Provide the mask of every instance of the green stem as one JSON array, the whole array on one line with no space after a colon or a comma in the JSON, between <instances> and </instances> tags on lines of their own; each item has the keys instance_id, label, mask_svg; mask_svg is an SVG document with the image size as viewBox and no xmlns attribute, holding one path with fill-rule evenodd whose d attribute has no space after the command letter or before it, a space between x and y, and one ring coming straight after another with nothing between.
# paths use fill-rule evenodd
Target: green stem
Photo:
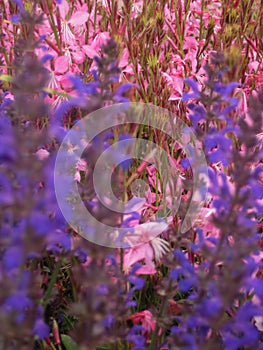
<instances>
[{"instance_id":1,"label":"green stem","mask_svg":"<svg viewBox=\"0 0 263 350\"><path fill-rule=\"evenodd\" d=\"M59 37L56 24L55 23L54 17L53 14L52 5L48 0L47 3L50 16L51 23L52 29L54 33L57 45L59 50L61 51L61 46Z\"/></svg>"},{"instance_id":2,"label":"green stem","mask_svg":"<svg viewBox=\"0 0 263 350\"><path fill-rule=\"evenodd\" d=\"M59 261L51 276L50 282L49 282L47 290L45 295L42 301L42 305L45 307L48 303L52 292L53 288L58 276L60 268L63 262Z\"/></svg>"},{"instance_id":3,"label":"green stem","mask_svg":"<svg viewBox=\"0 0 263 350\"><path fill-rule=\"evenodd\" d=\"M170 279L167 290L168 291L167 295L163 299L159 314L158 319L157 317L155 329L151 340L151 344L149 350L155 350L156 348L158 336L158 333L160 328L158 324L158 321L163 318L164 315L167 307L169 296L169 291L171 288L172 283Z\"/></svg>"},{"instance_id":4,"label":"green stem","mask_svg":"<svg viewBox=\"0 0 263 350\"><path fill-rule=\"evenodd\" d=\"M96 28L97 14L97 0L94 0L94 21L93 25L94 35L95 38L96 32Z\"/></svg>"}]
</instances>

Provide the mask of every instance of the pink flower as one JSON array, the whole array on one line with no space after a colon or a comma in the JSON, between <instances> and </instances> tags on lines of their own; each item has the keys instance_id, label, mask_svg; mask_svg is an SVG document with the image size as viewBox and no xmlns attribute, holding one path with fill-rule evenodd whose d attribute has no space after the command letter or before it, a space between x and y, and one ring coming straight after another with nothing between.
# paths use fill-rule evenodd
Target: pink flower
<instances>
[{"instance_id":1,"label":"pink flower","mask_svg":"<svg viewBox=\"0 0 263 350\"><path fill-rule=\"evenodd\" d=\"M220 233L220 230L213 225L210 219L211 215L217 211L213 208L202 208L202 209L195 223L195 225L198 225L203 231L205 236L208 236L219 237Z\"/></svg>"},{"instance_id":2,"label":"pink flower","mask_svg":"<svg viewBox=\"0 0 263 350\"><path fill-rule=\"evenodd\" d=\"M98 56L98 52L90 45L83 45L82 47L86 55L91 59L92 59L96 56Z\"/></svg>"},{"instance_id":3,"label":"pink flower","mask_svg":"<svg viewBox=\"0 0 263 350\"><path fill-rule=\"evenodd\" d=\"M148 335L155 330L156 324L156 322L153 317L152 313L148 310L143 310L145 311L138 312L129 317L129 321L130 319L133 323L133 325L136 325L141 324L145 329L146 330L141 333L144 335L148 334ZM160 329L158 333L158 335L159 337L162 333L162 329Z\"/></svg>"},{"instance_id":4,"label":"pink flower","mask_svg":"<svg viewBox=\"0 0 263 350\"><path fill-rule=\"evenodd\" d=\"M91 42L91 46L94 50L98 51L101 47L102 45L106 44L106 42L110 39L110 35L109 32L99 32L95 37L92 43Z\"/></svg>"},{"instance_id":5,"label":"pink flower","mask_svg":"<svg viewBox=\"0 0 263 350\"><path fill-rule=\"evenodd\" d=\"M78 29L84 25L87 21L89 17L89 15L86 8L81 9L74 12L69 20L66 20L66 17L69 11L69 5L67 1L66 0L62 0L58 7L62 21L61 22L61 28L63 43L70 45L70 44L74 44L76 40L75 35L72 31L69 25L71 25L74 29L76 28Z\"/></svg>"},{"instance_id":6,"label":"pink flower","mask_svg":"<svg viewBox=\"0 0 263 350\"><path fill-rule=\"evenodd\" d=\"M128 63L129 53L127 48L124 48L123 52L122 53L121 57L119 61L119 67L122 68L123 68L128 65Z\"/></svg>"},{"instance_id":7,"label":"pink flower","mask_svg":"<svg viewBox=\"0 0 263 350\"><path fill-rule=\"evenodd\" d=\"M100 54L101 46L105 44L110 38L110 36L108 32L101 32L96 35L94 39L90 45L84 45L82 46L83 50L87 56L91 59L92 59L96 56L100 56ZM89 69L92 69L96 67L95 62L93 62L91 68Z\"/></svg>"},{"instance_id":8,"label":"pink flower","mask_svg":"<svg viewBox=\"0 0 263 350\"><path fill-rule=\"evenodd\" d=\"M76 64L82 64L85 60L85 53L83 49L78 46L74 45L70 45L72 46L69 46L69 53L73 60Z\"/></svg>"},{"instance_id":9,"label":"pink flower","mask_svg":"<svg viewBox=\"0 0 263 350\"><path fill-rule=\"evenodd\" d=\"M152 274L156 273L155 262L160 262L161 258L165 254L169 251L169 243L165 240L157 236L168 227L168 224L161 222L148 222L137 226L132 233L126 235L125 240L132 248L127 249L124 256L124 261L123 266L125 272L128 272L133 265L138 262L144 261L146 263L141 268L137 270L136 274Z\"/></svg>"},{"instance_id":10,"label":"pink flower","mask_svg":"<svg viewBox=\"0 0 263 350\"><path fill-rule=\"evenodd\" d=\"M143 331L143 334L149 333L154 331L156 325L156 321L153 318L153 317L152 313L148 310L143 310L145 311L138 312L129 317L129 318L133 323L135 325L141 324L145 329L145 331Z\"/></svg>"},{"instance_id":11,"label":"pink flower","mask_svg":"<svg viewBox=\"0 0 263 350\"><path fill-rule=\"evenodd\" d=\"M81 178L81 176L80 172L82 171L86 172L87 170L87 164L85 160L81 159L80 159L77 164L76 167L76 171L74 177L74 179L79 182L80 182Z\"/></svg>"},{"instance_id":12,"label":"pink flower","mask_svg":"<svg viewBox=\"0 0 263 350\"><path fill-rule=\"evenodd\" d=\"M80 26L84 25L87 21L89 16L87 12L81 11L76 11L71 17L68 22L70 24L74 27L79 26Z\"/></svg>"},{"instance_id":13,"label":"pink flower","mask_svg":"<svg viewBox=\"0 0 263 350\"><path fill-rule=\"evenodd\" d=\"M139 0L141 1L133 1L132 4L132 18L137 18L140 13L142 12L143 6L143 1Z\"/></svg>"},{"instance_id":14,"label":"pink flower","mask_svg":"<svg viewBox=\"0 0 263 350\"><path fill-rule=\"evenodd\" d=\"M122 53L121 57L119 61L119 67L121 68L121 72L120 81L127 80L126 74L130 75L134 75L133 69L133 65L130 63L129 62L129 53L127 48L124 48L123 52ZM139 69L140 71L140 67L138 67Z\"/></svg>"},{"instance_id":15,"label":"pink flower","mask_svg":"<svg viewBox=\"0 0 263 350\"><path fill-rule=\"evenodd\" d=\"M50 154L48 151L42 148L38 150L35 154L39 160L44 160L48 158Z\"/></svg>"},{"instance_id":16,"label":"pink flower","mask_svg":"<svg viewBox=\"0 0 263 350\"><path fill-rule=\"evenodd\" d=\"M70 57L68 56L60 56L56 58L55 63L55 72L61 74L63 74L68 71L70 62Z\"/></svg>"},{"instance_id":17,"label":"pink flower","mask_svg":"<svg viewBox=\"0 0 263 350\"><path fill-rule=\"evenodd\" d=\"M198 45L198 43L196 39L194 38L196 37L190 36L185 36L184 38L184 42L183 49L186 50L190 50L197 51L199 43Z\"/></svg>"},{"instance_id":18,"label":"pink flower","mask_svg":"<svg viewBox=\"0 0 263 350\"><path fill-rule=\"evenodd\" d=\"M237 115L241 115L245 114L246 120L248 120L249 119L248 110L247 95L248 97L250 93L250 89L248 88L237 88L235 91L234 97L236 97L239 99L239 103L237 107Z\"/></svg>"},{"instance_id":19,"label":"pink flower","mask_svg":"<svg viewBox=\"0 0 263 350\"><path fill-rule=\"evenodd\" d=\"M124 271L128 273L131 267L137 262L145 260L145 265L137 271L137 274L155 274L156 272L155 265L153 259L154 259L153 250L148 244L145 244L138 247L132 248L127 251L124 256L124 260L123 267Z\"/></svg>"},{"instance_id":20,"label":"pink flower","mask_svg":"<svg viewBox=\"0 0 263 350\"><path fill-rule=\"evenodd\" d=\"M260 64L258 61L253 61L249 63L248 66L250 72L254 72L252 71L256 72L258 71Z\"/></svg>"},{"instance_id":21,"label":"pink flower","mask_svg":"<svg viewBox=\"0 0 263 350\"><path fill-rule=\"evenodd\" d=\"M186 64L179 56L175 55L172 60L174 65L176 66L176 69L172 69L161 73L162 75L165 79L168 84L173 90L173 92L169 99L171 101L179 101L181 100L184 88L184 78L185 72L184 74Z\"/></svg>"}]
</instances>

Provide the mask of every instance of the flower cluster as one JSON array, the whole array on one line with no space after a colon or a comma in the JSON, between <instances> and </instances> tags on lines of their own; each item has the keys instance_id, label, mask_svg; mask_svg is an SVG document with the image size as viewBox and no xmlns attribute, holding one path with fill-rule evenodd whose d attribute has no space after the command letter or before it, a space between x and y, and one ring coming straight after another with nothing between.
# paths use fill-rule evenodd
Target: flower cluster
<instances>
[{"instance_id":1,"label":"flower cluster","mask_svg":"<svg viewBox=\"0 0 263 350\"><path fill-rule=\"evenodd\" d=\"M262 8L257 2L235 1L232 7L226 1L142 1L36 0L3 0L0 15L0 252L0 348L9 349L151 349L224 349L231 350L263 348L262 216L263 206L262 128L263 93L262 89ZM190 168L194 163L183 147L159 129L142 124L124 123L107 129L95 136L69 172L65 171L55 184L54 177L58 157L74 157L78 140L78 123L88 115L105 107L129 106L131 102L141 102L162 107L176 113L176 118L169 120L169 128L177 129L180 121L189 127L181 137L186 145L191 142L190 129L205 156L208 172L208 193L195 222L183 234L181 228L193 198L194 171ZM61 212L73 205L75 199L66 184L74 181L84 207L99 222L110 228L113 238L116 229L126 229L122 247L110 248L89 242L80 235L77 227L68 223ZM108 197L103 204L96 190L96 166L102 153L112 167L112 192L128 211L114 211ZM143 159L124 159L125 147L134 139L146 140L149 153L160 152L151 149L152 142L165 152L166 158L160 156L158 170L147 153ZM87 236L97 238L105 234L100 227L86 226ZM66 151L61 146L70 130L76 131ZM59 206L56 191L68 199L64 208ZM169 168L176 181L167 181L168 174L160 170ZM166 121L160 116L159 125L164 126ZM95 130L100 120L94 119Z\"/></svg>"}]
</instances>

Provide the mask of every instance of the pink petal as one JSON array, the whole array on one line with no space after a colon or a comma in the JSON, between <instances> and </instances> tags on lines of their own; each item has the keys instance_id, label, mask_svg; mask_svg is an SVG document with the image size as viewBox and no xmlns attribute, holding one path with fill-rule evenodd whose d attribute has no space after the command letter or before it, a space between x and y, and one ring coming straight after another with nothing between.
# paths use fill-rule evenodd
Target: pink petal
<instances>
[{"instance_id":1,"label":"pink petal","mask_svg":"<svg viewBox=\"0 0 263 350\"><path fill-rule=\"evenodd\" d=\"M240 108L242 113L246 113L248 111L247 98L245 92L242 90L241 89L242 97L239 103Z\"/></svg>"},{"instance_id":2,"label":"pink petal","mask_svg":"<svg viewBox=\"0 0 263 350\"><path fill-rule=\"evenodd\" d=\"M174 90L178 92L181 95L183 91L184 82L182 78L178 77L173 77L173 86Z\"/></svg>"},{"instance_id":3,"label":"pink petal","mask_svg":"<svg viewBox=\"0 0 263 350\"><path fill-rule=\"evenodd\" d=\"M196 50L198 46L198 43L196 39L192 36L186 36L184 39L184 44L183 49L186 50Z\"/></svg>"},{"instance_id":4,"label":"pink petal","mask_svg":"<svg viewBox=\"0 0 263 350\"><path fill-rule=\"evenodd\" d=\"M87 12L80 11L76 11L72 16L68 22L69 23L73 26L80 26L87 22L89 15Z\"/></svg>"},{"instance_id":5,"label":"pink petal","mask_svg":"<svg viewBox=\"0 0 263 350\"><path fill-rule=\"evenodd\" d=\"M172 76L164 72L161 72L162 75L166 80L169 85L172 85L173 81Z\"/></svg>"},{"instance_id":6,"label":"pink petal","mask_svg":"<svg viewBox=\"0 0 263 350\"><path fill-rule=\"evenodd\" d=\"M128 59L129 55L127 48L125 48L122 53L121 59L119 61L119 67L121 68L125 67L128 63Z\"/></svg>"},{"instance_id":7,"label":"pink petal","mask_svg":"<svg viewBox=\"0 0 263 350\"><path fill-rule=\"evenodd\" d=\"M150 266L145 265L143 266L136 271L136 275L152 275L156 273L157 272L156 269Z\"/></svg>"},{"instance_id":8,"label":"pink petal","mask_svg":"<svg viewBox=\"0 0 263 350\"><path fill-rule=\"evenodd\" d=\"M136 263L144 259L145 255L145 248L142 246L139 247L130 249L125 255L124 258L124 268L126 268L130 267Z\"/></svg>"},{"instance_id":9,"label":"pink petal","mask_svg":"<svg viewBox=\"0 0 263 350\"><path fill-rule=\"evenodd\" d=\"M62 74L66 72L69 68L69 64L70 58L67 56L59 56L55 61L55 72L58 73Z\"/></svg>"},{"instance_id":10,"label":"pink petal","mask_svg":"<svg viewBox=\"0 0 263 350\"><path fill-rule=\"evenodd\" d=\"M77 163L77 170L82 171L87 171L87 164L85 160L81 159L79 159Z\"/></svg>"},{"instance_id":11,"label":"pink petal","mask_svg":"<svg viewBox=\"0 0 263 350\"><path fill-rule=\"evenodd\" d=\"M39 149L35 154L39 160L43 160L49 157L49 153L50 154L47 150L43 149Z\"/></svg>"},{"instance_id":12,"label":"pink petal","mask_svg":"<svg viewBox=\"0 0 263 350\"><path fill-rule=\"evenodd\" d=\"M147 266L152 268L153 270L155 267L155 265L153 260L154 258L154 254L153 249L148 243L147 245L147 249L145 249L145 262ZM146 244L145 245L146 247Z\"/></svg>"},{"instance_id":13,"label":"pink petal","mask_svg":"<svg viewBox=\"0 0 263 350\"><path fill-rule=\"evenodd\" d=\"M248 66L250 71L255 70L253 71L257 71L259 64L259 62L257 61L252 61Z\"/></svg>"},{"instance_id":14,"label":"pink petal","mask_svg":"<svg viewBox=\"0 0 263 350\"><path fill-rule=\"evenodd\" d=\"M152 190L148 189L146 193L148 203L150 203L150 204L155 202L156 200L156 194L150 191Z\"/></svg>"},{"instance_id":15,"label":"pink petal","mask_svg":"<svg viewBox=\"0 0 263 350\"><path fill-rule=\"evenodd\" d=\"M66 0L62 0L61 4L58 5L58 9L59 7L60 14L63 20L64 18L64 21L69 10L69 6L67 1Z\"/></svg>"},{"instance_id":16,"label":"pink petal","mask_svg":"<svg viewBox=\"0 0 263 350\"><path fill-rule=\"evenodd\" d=\"M132 64L129 64L126 68L122 70L123 73L127 73L131 75L135 74L134 73L132 66Z\"/></svg>"},{"instance_id":17,"label":"pink petal","mask_svg":"<svg viewBox=\"0 0 263 350\"><path fill-rule=\"evenodd\" d=\"M176 95L178 94L173 94L169 97L168 101L174 101L181 100L181 96Z\"/></svg>"},{"instance_id":18,"label":"pink petal","mask_svg":"<svg viewBox=\"0 0 263 350\"><path fill-rule=\"evenodd\" d=\"M138 226L138 228L136 228L136 233L139 234L144 235L146 232L148 235L148 240L150 240L154 238L160 234L165 230L167 229L168 225L167 223L163 222L147 222Z\"/></svg>"},{"instance_id":19,"label":"pink petal","mask_svg":"<svg viewBox=\"0 0 263 350\"><path fill-rule=\"evenodd\" d=\"M83 263L82 262L82 266L88 267L92 261L92 258L88 257L87 256L87 260Z\"/></svg>"},{"instance_id":20,"label":"pink petal","mask_svg":"<svg viewBox=\"0 0 263 350\"><path fill-rule=\"evenodd\" d=\"M98 56L98 54L96 50L89 45L83 45L82 47L85 53L88 57L92 59L96 56Z\"/></svg>"},{"instance_id":21,"label":"pink petal","mask_svg":"<svg viewBox=\"0 0 263 350\"><path fill-rule=\"evenodd\" d=\"M74 176L74 180L76 180L78 182L82 181L81 180L81 176L79 171L77 171Z\"/></svg>"},{"instance_id":22,"label":"pink petal","mask_svg":"<svg viewBox=\"0 0 263 350\"><path fill-rule=\"evenodd\" d=\"M126 203L125 207L126 211L128 211L133 212L131 211L141 212L146 202L145 198L138 198L135 197Z\"/></svg>"},{"instance_id":23,"label":"pink petal","mask_svg":"<svg viewBox=\"0 0 263 350\"><path fill-rule=\"evenodd\" d=\"M71 92L73 88L73 84L71 80L68 78L70 75L71 74L67 75L69 74L62 76L62 78L60 80L60 84L62 88L65 92Z\"/></svg>"},{"instance_id":24,"label":"pink petal","mask_svg":"<svg viewBox=\"0 0 263 350\"><path fill-rule=\"evenodd\" d=\"M189 60L191 62L192 66L192 72L196 72L197 62L196 57L195 59L194 55L192 51L191 52L189 51L185 56L184 60L186 61Z\"/></svg>"},{"instance_id":25,"label":"pink petal","mask_svg":"<svg viewBox=\"0 0 263 350\"><path fill-rule=\"evenodd\" d=\"M72 55L74 60L76 64L82 64L85 60L85 54L81 51L76 51L74 52L73 50Z\"/></svg>"},{"instance_id":26,"label":"pink petal","mask_svg":"<svg viewBox=\"0 0 263 350\"><path fill-rule=\"evenodd\" d=\"M110 36L108 32L102 32L98 34L97 34L92 43L91 42L91 47L96 50L100 49L102 45L106 44L106 43L110 38Z\"/></svg>"}]
</instances>

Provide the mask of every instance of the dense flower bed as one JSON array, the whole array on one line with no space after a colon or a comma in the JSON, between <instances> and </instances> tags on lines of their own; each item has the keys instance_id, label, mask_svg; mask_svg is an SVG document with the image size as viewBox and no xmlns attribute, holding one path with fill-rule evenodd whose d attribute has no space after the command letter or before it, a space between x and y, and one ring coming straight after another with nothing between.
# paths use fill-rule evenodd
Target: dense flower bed
<instances>
[{"instance_id":1,"label":"dense flower bed","mask_svg":"<svg viewBox=\"0 0 263 350\"><path fill-rule=\"evenodd\" d=\"M235 1L175 0L144 1L36 0L1 0L0 53L0 273L0 349L29 349L154 350L263 349L263 283L262 249L263 175L262 156L263 65L262 61L263 9L261 1L239 0ZM100 112L108 113L116 108L125 114L130 106L139 107L144 103L152 114L148 123L120 123L96 134L69 172L64 171L54 180L59 159L66 164L77 152L81 125L87 120L93 132L101 124ZM95 225L80 229L81 221L67 220L76 206L76 199L68 189L70 183L75 185L88 213L109 230L109 241L103 244L106 231ZM96 179L101 178L102 184L108 173L107 166L111 168L111 183L114 194L130 212L114 210L112 201L98 191ZM144 141L148 151L143 150L140 159L124 157L134 139ZM108 162L101 171L96 170L102 153ZM196 160L200 154L204 154L202 166L197 167ZM63 148L71 129L73 141ZM195 172L197 168L208 177L197 178ZM116 232L125 232L117 245ZM154 122L154 112L163 116ZM151 149L152 144L158 145L162 151ZM150 155L155 154L157 161L152 164ZM63 207L58 200L66 197ZM199 150L194 154L191 144Z\"/></svg>"}]
</instances>

